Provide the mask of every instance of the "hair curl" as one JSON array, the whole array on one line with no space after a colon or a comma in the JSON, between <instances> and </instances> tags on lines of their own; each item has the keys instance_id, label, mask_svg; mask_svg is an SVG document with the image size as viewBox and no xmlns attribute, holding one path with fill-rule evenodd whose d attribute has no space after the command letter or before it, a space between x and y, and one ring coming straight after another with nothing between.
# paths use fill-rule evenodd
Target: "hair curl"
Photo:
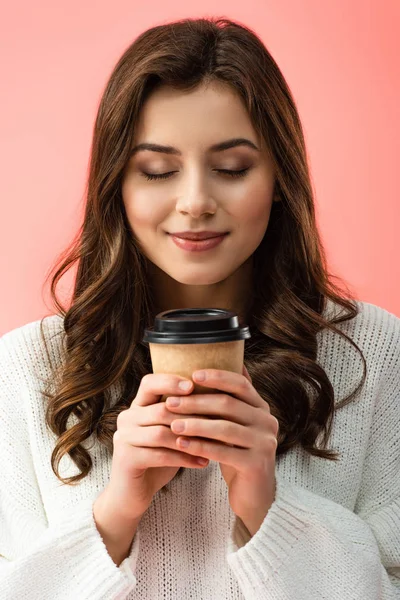
<instances>
[{"instance_id":1,"label":"hair curl","mask_svg":"<svg viewBox=\"0 0 400 600\"><path fill-rule=\"evenodd\" d=\"M216 80L232 86L244 101L255 129L266 141L276 169L275 189L281 200L273 203L267 231L254 255L255 285L251 298L250 325L252 336L245 346L245 364L259 393L269 404L280 425L277 454L283 454L299 443L311 455L338 461L338 454L326 449L331 430L334 411L352 400L363 385L366 377L366 361L360 348L336 325L355 318L359 310L354 296L338 287L328 269L316 222L313 195L302 128L293 97L281 71L264 45L251 29L228 19L214 17L182 20L154 27L141 34L126 50L114 68L101 99L94 127L83 223L71 245L57 260L44 283L51 277L51 297L63 320L64 360L52 376L53 391L47 390L46 424L58 436L51 458L52 469L61 482L72 485L84 478L92 468L92 457L83 443L92 435L112 453L118 413L130 406L143 376L151 371L149 348L142 341L144 330L154 319L152 293L148 278L148 262L135 243L122 201L121 184L132 144L134 128L141 108L149 94L160 85L166 84L185 91ZM342 336L361 354L364 365L363 379L352 394L335 405L334 389L325 371L317 362L317 333L326 328ZM56 288L61 278L76 262L78 266L70 306L66 310L57 297ZM67 479L60 476L59 469L60 459L67 453L81 472ZM342 308L334 318L328 319L324 311L329 300ZM120 386L117 400L113 403L111 392L114 386ZM320 447L315 442L321 433Z\"/></svg>"}]
</instances>

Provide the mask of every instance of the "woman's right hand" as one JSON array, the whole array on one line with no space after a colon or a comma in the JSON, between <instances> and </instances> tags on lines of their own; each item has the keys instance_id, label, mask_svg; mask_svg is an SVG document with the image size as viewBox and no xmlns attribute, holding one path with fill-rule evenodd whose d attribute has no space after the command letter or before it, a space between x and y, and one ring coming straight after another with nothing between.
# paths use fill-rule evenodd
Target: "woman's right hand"
<instances>
[{"instance_id":1,"label":"woman's right hand","mask_svg":"<svg viewBox=\"0 0 400 600\"><path fill-rule=\"evenodd\" d=\"M154 495L175 476L180 467L202 468L208 464L202 465L197 462L197 457L187 454L176 449L176 440L178 436L171 431L170 425L178 416L168 410L165 403L159 400L164 396L187 395L193 391L193 382L177 375L165 374L147 374L142 379L137 394L130 407L119 414L117 420L117 428L113 438L114 449L113 453L110 480L103 492L107 497L107 505L114 514L127 523L140 519L149 506ZM184 382L191 384L186 390L178 386ZM184 419L191 418L186 414Z\"/></svg>"}]
</instances>

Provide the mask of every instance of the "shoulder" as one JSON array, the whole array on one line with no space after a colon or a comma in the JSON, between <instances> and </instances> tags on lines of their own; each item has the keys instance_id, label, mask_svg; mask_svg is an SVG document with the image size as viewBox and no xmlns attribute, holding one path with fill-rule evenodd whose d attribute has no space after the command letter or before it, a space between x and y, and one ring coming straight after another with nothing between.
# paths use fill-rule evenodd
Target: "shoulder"
<instances>
[{"instance_id":1,"label":"shoulder","mask_svg":"<svg viewBox=\"0 0 400 600\"><path fill-rule=\"evenodd\" d=\"M15 379L28 381L33 377L47 376L47 371L60 361L61 357L64 334L64 319L60 315L54 314L18 327L7 332L0 337L0 384L3 385L5 381Z\"/></svg>"},{"instance_id":2,"label":"shoulder","mask_svg":"<svg viewBox=\"0 0 400 600\"><path fill-rule=\"evenodd\" d=\"M397 346L400 340L400 318L382 307L365 301L356 300L355 303L357 307L358 313L355 318L349 320L339 324L338 327L358 343L359 342L364 345L366 350L376 351L385 346ZM329 300L326 307L325 316L329 319L342 313L343 308Z\"/></svg>"},{"instance_id":3,"label":"shoulder","mask_svg":"<svg viewBox=\"0 0 400 600\"><path fill-rule=\"evenodd\" d=\"M360 344L369 363L370 369L375 375L381 396L385 395L395 400L397 407L399 402L398 392L400 385L400 318L383 308L363 301L359 317L359 336Z\"/></svg>"},{"instance_id":4,"label":"shoulder","mask_svg":"<svg viewBox=\"0 0 400 600\"><path fill-rule=\"evenodd\" d=\"M400 348L400 318L382 307L363 301L356 302L359 311L357 316L348 323L348 332L356 343L360 343L367 354L383 359L387 358L389 354L398 353Z\"/></svg>"},{"instance_id":5,"label":"shoulder","mask_svg":"<svg viewBox=\"0 0 400 600\"><path fill-rule=\"evenodd\" d=\"M1 339L8 344L14 344L23 339L30 340L34 339L40 333L41 323L43 323L43 328L46 333L50 333L63 329L64 318L58 314L54 314L22 325L4 333L0 338Z\"/></svg>"},{"instance_id":6,"label":"shoulder","mask_svg":"<svg viewBox=\"0 0 400 600\"><path fill-rule=\"evenodd\" d=\"M360 310L359 316L364 325L369 327L379 335L383 330L387 333L399 334L400 330L400 318L382 307L363 301L358 301L357 304Z\"/></svg>"},{"instance_id":7,"label":"shoulder","mask_svg":"<svg viewBox=\"0 0 400 600\"><path fill-rule=\"evenodd\" d=\"M400 318L382 307L368 302L356 300L358 312L354 318L335 325L339 330L350 338L351 342L326 328L318 334L319 338L319 356L335 387L340 390L340 397L347 396L358 382L363 371L363 355L366 365L367 387L375 398L382 393L383 388L389 385L391 394L399 382L400 372ZM343 311L341 306L329 302L327 307L326 318L339 315ZM357 345L358 349L354 347L353 343Z\"/></svg>"},{"instance_id":8,"label":"shoulder","mask_svg":"<svg viewBox=\"0 0 400 600\"><path fill-rule=\"evenodd\" d=\"M33 346L34 348L41 347L46 342L50 343L56 337L60 337L64 332L64 320L62 316L57 314L53 314L38 320L33 321L13 329L3 334L0 338L3 352L17 353Z\"/></svg>"}]
</instances>

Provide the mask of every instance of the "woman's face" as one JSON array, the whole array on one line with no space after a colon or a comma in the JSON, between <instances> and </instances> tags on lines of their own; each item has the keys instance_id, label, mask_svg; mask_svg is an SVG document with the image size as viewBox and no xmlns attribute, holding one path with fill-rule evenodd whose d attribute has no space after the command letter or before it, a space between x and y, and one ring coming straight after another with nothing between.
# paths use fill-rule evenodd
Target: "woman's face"
<instances>
[{"instance_id":1,"label":"woman's face","mask_svg":"<svg viewBox=\"0 0 400 600\"><path fill-rule=\"evenodd\" d=\"M179 283L189 285L208 285L221 282L237 271L252 255L260 243L267 228L273 199L274 175L271 158L255 131L240 97L228 86L218 82L207 87L202 86L191 92L182 92L166 87L159 88L150 95L143 107L135 130L133 147L145 143L173 147L171 151L139 150L132 154L123 176L122 196L130 226L142 251L153 264ZM173 232L226 232L221 242L216 247L201 251L185 250L174 242ZM212 146L237 138L250 141L258 149L242 144L223 150L213 150ZM245 169L244 175L233 177L221 170L239 171ZM145 173L155 176L169 173L164 178L148 180Z\"/></svg>"}]
</instances>

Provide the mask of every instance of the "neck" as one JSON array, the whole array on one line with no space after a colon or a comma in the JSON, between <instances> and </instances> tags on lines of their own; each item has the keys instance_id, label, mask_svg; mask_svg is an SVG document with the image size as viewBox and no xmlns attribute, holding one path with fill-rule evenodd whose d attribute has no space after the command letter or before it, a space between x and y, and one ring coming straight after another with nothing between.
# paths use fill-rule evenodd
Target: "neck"
<instances>
[{"instance_id":1,"label":"neck","mask_svg":"<svg viewBox=\"0 0 400 600\"><path fill-rule=\"evenodd\" d=\"M153 285L155 314L166 310L190 308L219 308L233 311L239 316L239 320L244 323L248 321L250 305L252 284L253 263L250 257L237 271L221 282L207 285L188 285L180 283L151 263L149 272Z\"/></svg>"}]
</instances>

